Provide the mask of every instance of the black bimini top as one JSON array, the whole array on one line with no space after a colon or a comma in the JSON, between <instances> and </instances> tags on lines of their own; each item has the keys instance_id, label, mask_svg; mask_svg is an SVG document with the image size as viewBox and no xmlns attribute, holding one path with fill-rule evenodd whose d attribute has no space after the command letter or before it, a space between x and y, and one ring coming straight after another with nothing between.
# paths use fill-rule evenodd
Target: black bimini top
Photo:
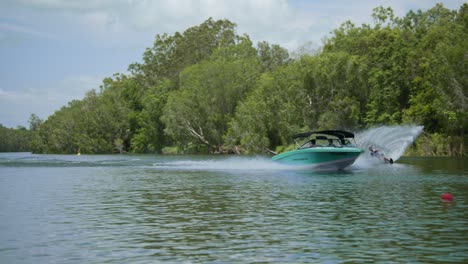
<instances>
[{"instance_id":1,"label":"black bimini top","mask_svg":"<svg viewBox=\"0 0 468 264\"><path fill-rule=\"evenodd\" d=\"M306 138L314 134L318 134L329 135L334 136L340 139L349 138L354 138L354 134L350 132L341 130L325 130L321 131L315 131L300 133L293 136L293 139Z\"/></svg>"}]
</instances>

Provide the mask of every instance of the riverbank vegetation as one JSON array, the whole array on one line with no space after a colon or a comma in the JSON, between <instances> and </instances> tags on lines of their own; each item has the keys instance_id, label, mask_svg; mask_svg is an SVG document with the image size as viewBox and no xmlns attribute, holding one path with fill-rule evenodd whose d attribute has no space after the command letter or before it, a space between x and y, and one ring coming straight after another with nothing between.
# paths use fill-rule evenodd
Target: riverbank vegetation
<instances>
[{"instance_id":1,"label":"riverbank vegetation","mask_svg":"<svg viewBox=\"0 0 468 264\"><path fill-rule=\"evenodd\" d=\"M166 152L189 153L262 153L265 148L274 149L288 145L292 134L303 131L321 129L347 129L354 130L381 125L415 124L424 125L425 131L410 151L419 155L466 155L468 120L468 104L466 98L468 83L468 4L464 3L458 10L450 10L439 4L426 11L410 11L405 17L396 17L391 8L378 7L373 10L373 24L356 25L350 21L345 22L325 39L323 47L312 54L300 53L291 54L284 48L264 41L254 45L248 35L237 35L235 24L231 21L210 19L181 33L157 35L153 46L146 49L141 62L130 65L128 74L118 74L106 79L98 90L89 91L82 100L74 100L54 113L36 128L31 145L33 151L39 153L73 153L80 149L81 153L155 153Z\"/></svg>"},{"instance_id":2,"label":"riverbank vegetation","mask_svg":"<svg viewBox=\"0 0 468 264\"><path fill-rule=\"evenodd\" d=\"M31 114L31 115L28 121L29 123L29 130L25 127L19 126L15 128L7 128L0 124L0 152L31 152L33 148L32 143L34 141L37 139L37 132L39 128L43 121L35 114Z\"/></svg>"}]
</instances>

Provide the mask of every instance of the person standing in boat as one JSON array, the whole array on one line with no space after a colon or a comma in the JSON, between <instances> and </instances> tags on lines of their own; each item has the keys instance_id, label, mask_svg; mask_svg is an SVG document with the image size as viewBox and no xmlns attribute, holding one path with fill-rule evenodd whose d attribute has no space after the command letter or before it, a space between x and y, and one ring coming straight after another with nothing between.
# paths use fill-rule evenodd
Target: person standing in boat
<instances>
[{"instance_id":1,"label":"person standing in boat","mask_svg":"<svg viewBox=\"0 0 468 264\"><path fill-rule=\"evenodd\" d=\"M313 138L310 142L310 148L316 147L316 140L314 139Z\"/></svg>"}]
</instances>

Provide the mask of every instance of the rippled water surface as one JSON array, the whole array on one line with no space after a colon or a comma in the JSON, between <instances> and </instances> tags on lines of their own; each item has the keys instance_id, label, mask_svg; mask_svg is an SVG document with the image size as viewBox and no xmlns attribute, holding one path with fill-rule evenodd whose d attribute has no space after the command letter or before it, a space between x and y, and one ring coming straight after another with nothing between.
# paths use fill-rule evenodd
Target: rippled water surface
<instances>
[{"instance_id":1,"label":"rippled water surface","mask_svg":"<svg viewBox=\"0 0 468 264\"><path fill-rule=\"evenodd\" d=\"M342 172L307 172L278 167L265 157L197 156L94 156L36 155L20 153L16 154L0 154L0 263L310 263L376 263L468 263L468 171L466 159L429 158L405 158L393 165L379 164L362 158L352 167ZM442 201L439 196L446 192L452 193L455 198L453 202Z\"/></svg>"}]
</instances>

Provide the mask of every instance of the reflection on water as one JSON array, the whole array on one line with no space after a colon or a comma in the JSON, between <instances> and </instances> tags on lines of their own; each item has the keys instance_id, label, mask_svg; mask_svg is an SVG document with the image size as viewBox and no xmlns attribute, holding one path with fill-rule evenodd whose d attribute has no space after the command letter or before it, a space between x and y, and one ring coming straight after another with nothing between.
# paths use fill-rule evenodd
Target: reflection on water
<instances>
[{"instance_id":1,"label":"reflection on water","mask_svg":"<svg viewBox=\"0 0 468 264\"><path fill-rule=\"evenodd\" d=\"M289 170L275 170L268 167L266 158L157 157L151 156L87 156L84 164L74 156L35 156L36 165L32 165L26 154L23 162L2 153L0 160L0 263L102 263L107 262L130 263L168 262L173 263L239 263L260 262L295 263L390 262L417 263L466 262L468 258L468 177L464 168L453 170L432 163L431 168L420 160L404 159L402 164L366 166L362 164L343 172L318 173ZM454 194L456 200L452 203L442 202L439 195L448 191Z\"/></svg>"}]
</instances>

